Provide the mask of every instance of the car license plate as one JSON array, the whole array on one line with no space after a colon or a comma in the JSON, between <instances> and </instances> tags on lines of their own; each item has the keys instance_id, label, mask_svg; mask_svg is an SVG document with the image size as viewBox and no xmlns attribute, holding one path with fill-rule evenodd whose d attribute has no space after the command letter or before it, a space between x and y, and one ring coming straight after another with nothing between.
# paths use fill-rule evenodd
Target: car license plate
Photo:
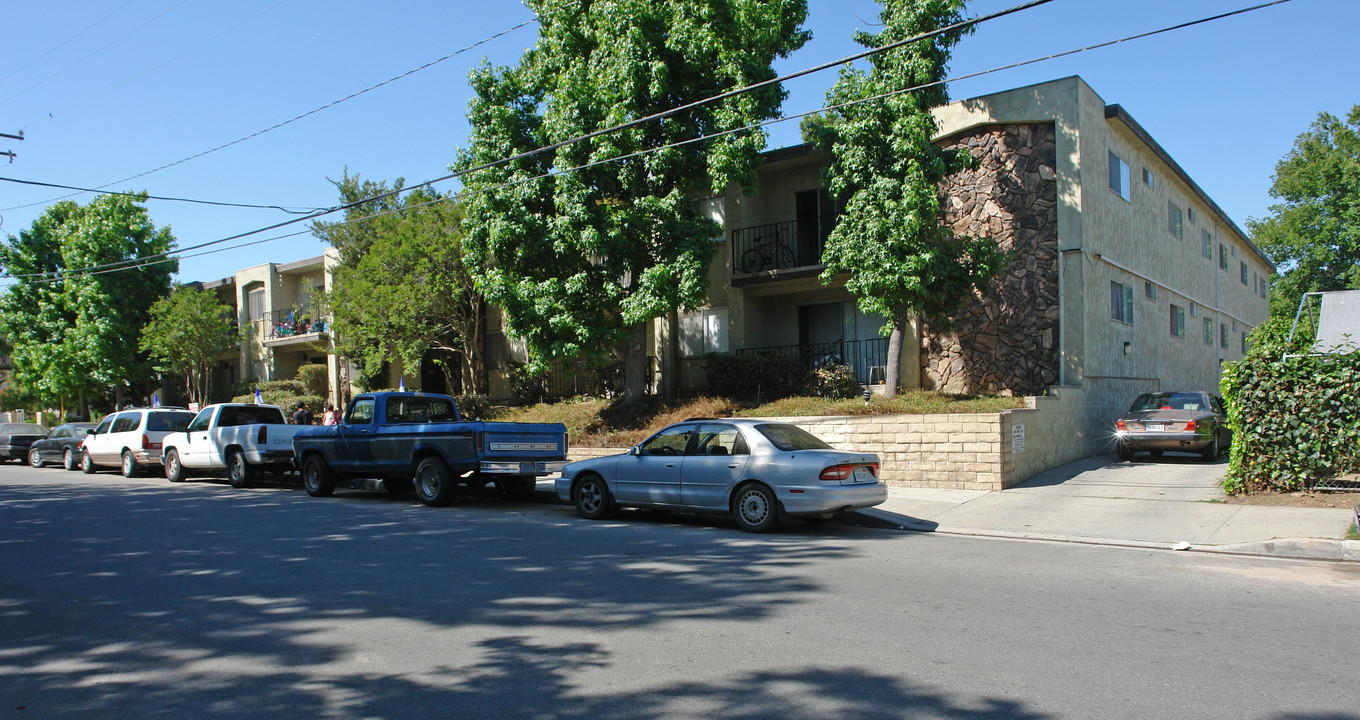
<instances>
[{"instance_id":1,"label":"car license plate","mask_svg":"<svg viewBox=\"0 0 1360 720\"><path fill-rule=\"evenodd\" d=\"M520 472L526 474L543 472L543 466L541 463L529 462L520 462Z\"/></svg>"},{"instance_id":2,"label":"car license plate","mask_svg":"<svg viewBox=\"0 0 1360 720\"><path fill-rule=\"evenodd\" d=\"M858 466L853 469L852 478L855 483L873 483L876 479L871 470L865 466Z\"/></svg>"},{"instance_id":3,"label":"car license plate","mask_svg":"<svg viewBox=\"0 0 1360 720\"><path fill-rule=\"evenodd\" d=\"M1164 424L1160 423L1146 423L1145 426L1145 430L1151 432L1163 432L1165 428Z\"/></svg>"}]
</instances>

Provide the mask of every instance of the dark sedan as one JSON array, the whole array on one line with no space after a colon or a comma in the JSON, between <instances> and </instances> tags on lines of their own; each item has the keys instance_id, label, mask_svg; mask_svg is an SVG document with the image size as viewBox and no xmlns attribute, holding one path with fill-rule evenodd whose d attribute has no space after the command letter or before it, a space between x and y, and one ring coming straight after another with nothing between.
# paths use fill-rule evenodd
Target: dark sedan
<instances>
[{"instance_id":1,"label":"dark sedan","mask_svg":"<svg viewBox=\"0 0 1360 720\"><path fill-rule=\"evenodd\" d=\"M61 464L67 471L79 470L80 446L89 431L96 427L96 423L66 423L55 428L44 438L33 442L28 453L28 463L33 467L38 468L50 464Z\"/></svg>"},{"instance_id":2,"label":"dark sedan","mask_svg":"<svg viewBox=\"0 0 1360 720\"><path fill-rule=\"evenodd\" d=\"M1198 452L1208 461L1217 461L1221 451L1229 445L1231 437L1221 399L1204 391L1144 393L1138 397L1127 412L1116 421L1115 430L1118 456L1122 460L1131 460L1135 452L1148 451L1155 457L1166 451Z\"/></svg>"},{"instance_id":3,"label":"dark sedan","mask_svg":"<svg viewBox=\"0 0 1360 720\"><path fill-rule=\"evenodd\" d=\"M23 461L28 457L28 452L33 442L45 438L49 431L47 427L34 423L0 423L0 461L7 461L13 459Z\"/></svg>"}]
</instances>

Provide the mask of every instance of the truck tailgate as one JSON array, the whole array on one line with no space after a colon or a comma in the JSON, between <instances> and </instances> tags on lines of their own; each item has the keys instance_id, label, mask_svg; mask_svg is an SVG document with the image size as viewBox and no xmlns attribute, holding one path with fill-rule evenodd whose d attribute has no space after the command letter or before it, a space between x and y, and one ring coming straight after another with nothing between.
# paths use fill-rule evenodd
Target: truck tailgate
<instances>
[{"instance_id":1,"label":"truck tailgate","mask_svg":"<svg viewBox=\"0 0 1360 720\"><path fill-rule=\"evenodd\" d=\"M567 449L566 427L560 423L554 424L535 423L531 424L486 422L482 424L480 453L482 472L521 474L542 474L559 471L565 464Z\"/></svg>"}]
</instances>

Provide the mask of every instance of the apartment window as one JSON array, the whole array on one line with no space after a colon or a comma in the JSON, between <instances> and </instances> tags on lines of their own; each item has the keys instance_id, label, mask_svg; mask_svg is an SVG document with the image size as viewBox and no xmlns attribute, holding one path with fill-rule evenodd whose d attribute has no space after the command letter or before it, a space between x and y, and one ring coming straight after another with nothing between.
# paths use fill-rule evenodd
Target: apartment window
<instances>
[{"instance_id":1,"label":"apartment window","mask_svg":"<svg viewBox=\"0 0 1360 720\"><path fill-rule=\"evenodd\" d=\"M1133 287L1112 281L1111 284L1112 320L1129 324L1133 324Z\"/></svg>"},{"instance_id":2,"label":"apartment window","mask_svg":"<svg viewBox=\"0 0 1360 720\"><path fill-rule=\"evenodd\" d=\"M1269 276L1263 276L1261 286L1261 296L1264 298L1268 297L1269 287Z\"/></svg>"},{"instance_id":3,"label":"apartment window","mask_svg":"<svg viewBox=\"0 0 1360 720\"><path fill-rule=\"evenodd\" d=\"M698 209L701 217L714 221L720 226L718 234L713 238L713 242L722 242L726 237L725 226L725 198L721 195L700 200Z\"/></svg>"},{"instance_id":4,"label":"apartment window","mask_svg":"<svg viewBox=\"0 0 1360 720\"><path fill-rule=\"evenodd\" d=\"M1248 351L1248 331L1244 329L1241 334L1241 352L1245 355Z\"/></svg>"},{"instance_id":5,"label":"apartment window","mask_svg":"<svg viewBox=\"0 0 1360 720\"><path fill-rule=\"evenodd\" d=\"M1184 308L1175 304L1171 304L1169 317L1170 325L1170 336L1183 339L1185 337L1186 325L1186 316Z\"/></svg>"},{"instance_id":6,"label":"apartment window","mask_svg":"<svg viewBox=\"0 0 1360 720\"><path fill-rule=\"evenodd\" d=\"M1248 265L1244 262L1240 262L1240 280L1242 285L1246 286L1248 282Z\"/></svg>"},{"instance_id":7,"label":"apartment window","mask_svg":"<svg viewBox=\"0 0 1360 720\"><path fill-rule=\"evenodd\" d=\"M1145 281L1145 297L1149 300L1156 301L1156 286L1150 281Z\"/></svg>"},{"instance_id":8,"label":"apartment window","mask_svg":"<svg viewBox=\"0 0 1360 720\"><path fill-rule=\"evenodd\" d=\"M1155 187L1154 177L1150 169L1146 167L1142 167L1142 175L1143 181L1148 188L1152 188Z\"/></svg>"},{"instance_id":9,"label":"apartment window","mask_svg":"<svg viewBox=\"0 0 1360 720\"><path fill-rule=\"evenodd\" d=\"M1227 324L1220 323L1220 347L1224 349L1228 348L1228 340L1229 332Z\"/></svg>"},{"instance_id":10,"label":"apartment window","mask_svg":"<svg viewBox=\"0 0 1360 720\"><path fill-rule=\"evenodd\" d=\"M680 350L684 357L697 357L715 353L724 353L728 351L728 308L706 308L696 311L682 314L680 325Z\"/></svg>"},{"instance_id":11,"label":"apartment window","mask_svg":"<svg viewBox=\"0 0 1360 720\"><path fill-rule=\"evenodd\" d=\"M1227 250L1225 244L1219 243L1219 261L1220 269L1225 271L1228 269Z\"/></svg>"},{"instance_id":12,"label":"apartment window","mask_svg":"<svg viewBox=\"0 0 1360 720\"><path fill-rule=\"evenodd\" d=\"M1197 303L1191 301L1189 308L1189 313L1190 317L1198 317L1198 308Z\"/></svg>"},{"instance_id":13,"label":"apartment window","mask_svg":"<svg viewBox=\"0 0 1360 720\"><path fill-rule=\"evenodd\" d=\"M1187 208L1187 218L1188 222L1192 225L1196 225L1196 214L1194 208Z\"/></svg>"},{"instance_id":14,"label":"apartment window","mask_svg":"<svg viewBox=\"0 0 1360 720\"><path fill-rule=\"evenodd\" d=\"M1179 239L1183 238L1183 225L1182 210L1172 202L1168 201L1169 231Z\"/></svg>"},{"instance_id":15,"label":"apartment window","mask_svg":"<svg viewBox=\"0 0 1360 720\"><path fill-rule=\"evenodd\" d=\"M247 296L247 320L251 322L262 320L264 318L265 296L265 292L263 288L259 288L248 291Z\"/></svg>"},{"instance_id":16,"label":"apartment window","mask_svg":"<svg viewBox=\"0 0 1360 720\"><path fill-rule=\"evenodd\" d=\"M1208 259L1213 259L1213 242L1211 233L1207 230L1202 230L1202 255Z\"/></svg>"},{"instance_id":17,"label":"apartment window","mask_svg":"<svg viewBox=\"0 0 1360 720\"><path fill-rule=\"evenodd\" d=\"M1117 155L1113 151L1109 151L1109 188L1126 201L1131 201L1130 174L1130 167Z\"/></svg>"},{"instance_id":18,"label":"apartment window","mask_svg":"<svg viewBox=\"0 0 1360 720\"><path fill-rule=\"evenodd\" d=\"M1207 317L1203 319L1203 340L1205 345L1212 346L1213 340L1213 320Z\"/></svg>"}]
</instances>

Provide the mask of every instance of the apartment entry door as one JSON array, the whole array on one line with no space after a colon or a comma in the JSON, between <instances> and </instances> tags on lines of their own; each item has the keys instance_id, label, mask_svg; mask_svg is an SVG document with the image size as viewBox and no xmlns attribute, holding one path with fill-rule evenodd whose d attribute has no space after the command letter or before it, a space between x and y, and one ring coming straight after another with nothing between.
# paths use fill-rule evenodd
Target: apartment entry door
<instances>
[{"instance_id":1,"label":"apartment entry door","mask_svg":"<svg viewBox=\"0 0 1360 720\"><path fill-rule=\"evenodd\" d=\"M854 368L859 383L882 383L882 368L885 361L886 343L878 332L884 321L878 316L869 316L859 309L855 301L844 301L799 306L799 346L804 358L815 365L832 364L846 364Z\"/></svg>"}]
</instances>

